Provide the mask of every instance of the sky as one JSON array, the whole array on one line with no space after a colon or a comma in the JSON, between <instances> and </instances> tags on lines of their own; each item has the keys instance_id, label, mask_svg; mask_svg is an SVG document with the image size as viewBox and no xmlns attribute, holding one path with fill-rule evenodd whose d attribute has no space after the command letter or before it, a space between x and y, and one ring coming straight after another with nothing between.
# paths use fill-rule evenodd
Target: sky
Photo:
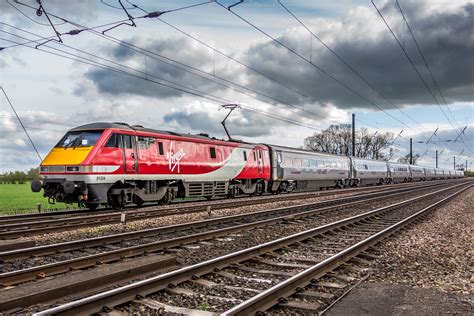
<instances>
[{"instance_id":1,"label":"sky","mask_svg":"<svg viewBox=\"0 0 474 316\"><path fill-rule=\"evenodd\" d=\"M288 0L277 1L247 0L227 10L235 1L180 1L122 0L127 12L122 9L118 0L92 0L76 1L42 0L43 12L39 16L37 0L0 0L0 48L0 82L43 158L69 128L93 122L124 122L157 129L189 133L204 132L217 137L226 137L220 122L228 112L219 105L232 103L242 106L228 118L227 125L233 137L241 140L298 147L303 146L305 138L334 124L350 123L352 113L356 114L356 128L363 127L374 133L390 132L399 136L392 145L395 160L409 152L409 139L413 138L413 152L422 156L418 164L435 166L435 153L438 149L440 167L453 168L454 155L458 163L474 168L474 1L398 1L374 1L393 33L388 28L370 0L318 1ZM39 164L39 160L4 95L0 92L0 172L26 170ZM164 12L157 18L144 17L148 12ZM74 30L83 30L75 35L65 34ZM60 36L56 36L48 16ZM128 20L127 13L134 18L133 23Z\"/></svg>"}]
</instances>

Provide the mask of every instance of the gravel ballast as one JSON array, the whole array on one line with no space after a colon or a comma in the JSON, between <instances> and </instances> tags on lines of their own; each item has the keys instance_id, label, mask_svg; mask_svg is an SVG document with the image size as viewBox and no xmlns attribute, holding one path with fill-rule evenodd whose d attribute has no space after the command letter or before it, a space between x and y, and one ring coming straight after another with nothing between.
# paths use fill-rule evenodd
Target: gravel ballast
<instances>
[{"instance_id":1,"label":"gravel ballast","mask_svg":"<svg viewBox=\"0 0 474 316\"><path fill-rule=\"evenodd\" d=\"M474 295L473 258L473 229L474 219L473 215L474 195L474 188L472 188L429 215L420 223L385 241L380 247L381 256L376 265L377 269L371 279L375 280L424 288L435 288L443 291Z\"/></svg>"}]
</instances>

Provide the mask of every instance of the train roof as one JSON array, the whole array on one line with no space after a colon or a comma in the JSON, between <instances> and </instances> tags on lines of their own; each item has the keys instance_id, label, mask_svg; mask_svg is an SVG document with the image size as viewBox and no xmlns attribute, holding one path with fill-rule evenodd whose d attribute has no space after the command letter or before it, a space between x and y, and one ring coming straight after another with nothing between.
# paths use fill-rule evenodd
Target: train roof
<instances>
[{"instance_id":1,"label":"train roof","mask_svg":"<svg viewBox=\"0 0 474 316\"><path fill-rule=\"evenodd\" d=\"M118 122L96 122L76 127L71 129L70 131L102 130L112 128L125 130L136 131L169 135L191 138L204 140L209 141L217 141L234 143L252 145L261 145L257 143L251 143L238 140L227 140L211 137L207 134L203 133L199 134L192 134L180 133L168 131L146 128L140 125L131 125L126 123Z\"/></svg>"},{"instance_id":2,"label":"train roof","mask_svg":"<svg viewBox=\"0 0 474 316\"><path fill-rule=\"evenodd\" d=\"M267 144L263 144L273 149L285 151L291 151L291 152L304 154L308 153L321 155L325 156L336 157L346 159L350 158L346 156L345 156L328 153L321 152L304 149L298 148L289 147L277 145Z\"/></svg>"}]
</instances>

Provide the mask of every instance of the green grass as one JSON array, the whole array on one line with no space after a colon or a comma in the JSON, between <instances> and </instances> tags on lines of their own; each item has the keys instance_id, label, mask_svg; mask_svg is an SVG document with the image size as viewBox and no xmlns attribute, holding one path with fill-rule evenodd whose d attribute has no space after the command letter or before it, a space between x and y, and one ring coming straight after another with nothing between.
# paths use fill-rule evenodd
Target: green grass
<instances>
[{"instance_id":1,"label":"green grass","mask_svg":"<svg viewBox=\"0 0 474 316\"><path fill-rule=\"evenodd\" d=\"M0 215L27 213L37 212L37 203L41 203L42 210L46 211L54 209L64 209L68 206L64 203L50 204L48 203L47 198L44 198L42 192L35 193L31 191L30 183L26 183L24 184L0 184ZM69 205L70 208L76 208L78 205Z\"/></svg>"}]
</instances>

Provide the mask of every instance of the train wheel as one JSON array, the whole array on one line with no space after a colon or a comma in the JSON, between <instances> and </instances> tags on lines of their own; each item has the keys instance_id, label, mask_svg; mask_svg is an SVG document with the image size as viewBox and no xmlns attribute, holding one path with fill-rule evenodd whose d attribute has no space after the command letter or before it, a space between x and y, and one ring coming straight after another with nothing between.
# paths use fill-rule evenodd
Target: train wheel
<instances>
[{"instance_id":1,"label":"train wheel","mask_svg":"<svg viewBox=\"0 0 474 316\"><path fill-rule=\"evenodd\" d=\"M84 203L84 206L90 210L92 210L92 211L97 209L99 205L98 203Z\"/></svg>"},{"instance_id":2,"label":"train wheel","mask_svg":"<svg viewBox=\"0 0 474 316\"><path fill-rule=\"evenodd\" d=\"M113 208L119 210L125 208L125 206L126 204L124 195L120 194L121 195L113 195L109 196L109 205Z\"/></svg>"}]
</instances>

